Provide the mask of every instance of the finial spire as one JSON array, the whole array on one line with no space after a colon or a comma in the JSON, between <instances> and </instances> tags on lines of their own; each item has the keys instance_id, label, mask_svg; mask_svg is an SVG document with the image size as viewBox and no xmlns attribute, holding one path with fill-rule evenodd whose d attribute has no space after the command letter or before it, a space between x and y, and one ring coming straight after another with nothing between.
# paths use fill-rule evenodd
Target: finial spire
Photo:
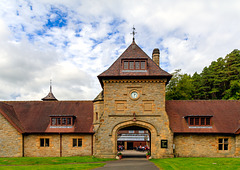
<instances>
[{"instance_id":1,"label":"finial spire","mask_svg":"<svg viewBox=\"0 0 240 170\"><path fill-rule=\"evenodd\" d=\"M134 24L132 30L133 30L131 34L133 34L133 41L135 41L135 34L138 32L135 32L135 29Z\"/></svg>"},{"instance_id":2,"label":"finial spire","mask_svg":"<svg viewBox=\"0 0 240 170\"><path fill-rule=\"evenodd\" d=\"M52 94L52 79L50 79L50 91Z\"/></svg>"}]
</instances>

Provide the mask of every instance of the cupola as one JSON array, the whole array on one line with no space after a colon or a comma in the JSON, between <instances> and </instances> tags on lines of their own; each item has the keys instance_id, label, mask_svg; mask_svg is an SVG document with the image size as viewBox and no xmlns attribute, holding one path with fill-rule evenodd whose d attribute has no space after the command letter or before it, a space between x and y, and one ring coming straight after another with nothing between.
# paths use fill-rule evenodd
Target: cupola
<instances>
[{"instance_id":1,"label":"cupola","mask_svg":"<svg viewBox=\"0 0 240 170\"><path fill-rule=\"evenodd\" d=\"M50 79L50 91L46 97L42 98L43 101L57 101L57 100L53 94L52 91L52 87L51 83L52 84Z\"/></svg>"}]
</instances>

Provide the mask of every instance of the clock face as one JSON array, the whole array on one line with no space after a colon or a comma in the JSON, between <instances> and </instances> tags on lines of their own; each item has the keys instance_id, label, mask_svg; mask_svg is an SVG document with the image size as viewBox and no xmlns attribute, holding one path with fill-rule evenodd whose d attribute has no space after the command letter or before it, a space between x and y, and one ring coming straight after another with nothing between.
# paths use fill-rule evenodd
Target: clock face
<instances>
[{"instance_id":1,"label":"clock face","mask_svg":"<svg viewBox=\"0 0 240 170\"><path fill-rule=\"evenodd\" d=\"M134 100L135 99L138 97L138 93L135 91L134 90L131 94L131 96Z\"/></svg>"}]
</instances>

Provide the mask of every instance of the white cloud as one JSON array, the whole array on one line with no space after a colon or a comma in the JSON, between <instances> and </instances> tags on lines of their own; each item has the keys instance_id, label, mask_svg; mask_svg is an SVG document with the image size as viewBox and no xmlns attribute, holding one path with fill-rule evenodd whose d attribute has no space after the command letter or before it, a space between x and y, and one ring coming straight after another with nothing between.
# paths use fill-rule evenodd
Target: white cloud
<instances>
[{"instance_id":1,"label":"white cloud","mask_svg":"<svg viewBox=\"0 0 240 170\"><path fill-rule=\"evenodd\" d=\"M160 48L162 68L172 73L175 69L180 69L184 72L190 73L199 72L206 66L219 57L223 57L234 49L239 48L240 41L238 34L240 27L240 12L239 8L240 2L236 0L229 1L217 0L209 1L185 0L181 1L167 0L162 1L152 0L141 1L117 0L113 1L105 0L86 0L82 1L74 0L65 1L53 0L28 0L23 1L11 0L2 0L0 4L0 66L1 70L0 77L0 100L38 100L47 95L50 77L53 79L53 91L56 97L61 100L92 99L100 92L101 88L96 76L108 68L132 41L131 29L134 24L137 32L136 41L150 57L154 48Z\"/></svg>"}]
</instances>

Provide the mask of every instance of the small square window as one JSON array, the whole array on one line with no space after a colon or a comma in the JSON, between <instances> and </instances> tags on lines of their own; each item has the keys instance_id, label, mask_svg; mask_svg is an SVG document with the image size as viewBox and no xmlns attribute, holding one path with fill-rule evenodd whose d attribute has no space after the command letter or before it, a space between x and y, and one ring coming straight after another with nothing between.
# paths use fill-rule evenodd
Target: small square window
<instances>
[{"instance_id":1,"label":"small square window","mask_svg":"<svg viewBox=\"0 0 240 170\"><path fill-rule=\"evenodd\" d=\"M129 133L134 133L134 130L129 130Z\"/></svg>"},{"instance_id":2,"label":"small square window","mask_svg":"<svg viewBox=\"0 0 240 170\"><path fill-rule=\"evenodd\" d=\"M74 138L73 141L73 145L71 146L76 147L82 147L82 138Z\"/></svg>"},{"instance_id":3,"label":"small square window","mask_svg":"<svg viewBox=\"0 0 240 170\"><path fill-rule=\"evenodd\" d=\"M219 138L218 141L218 149L221 150L228 150L228 138Z\"/></svg>"},{"instance_id":4,"label":"small square window","mask_svg":"<svg viewBox=\"0 0 240 170\"><path fill-rule=\"evenodd\" d=\"M40 147L49 147L49 140L50 142L49 138L40 138Z\"/></svg>"}]
</instances>

